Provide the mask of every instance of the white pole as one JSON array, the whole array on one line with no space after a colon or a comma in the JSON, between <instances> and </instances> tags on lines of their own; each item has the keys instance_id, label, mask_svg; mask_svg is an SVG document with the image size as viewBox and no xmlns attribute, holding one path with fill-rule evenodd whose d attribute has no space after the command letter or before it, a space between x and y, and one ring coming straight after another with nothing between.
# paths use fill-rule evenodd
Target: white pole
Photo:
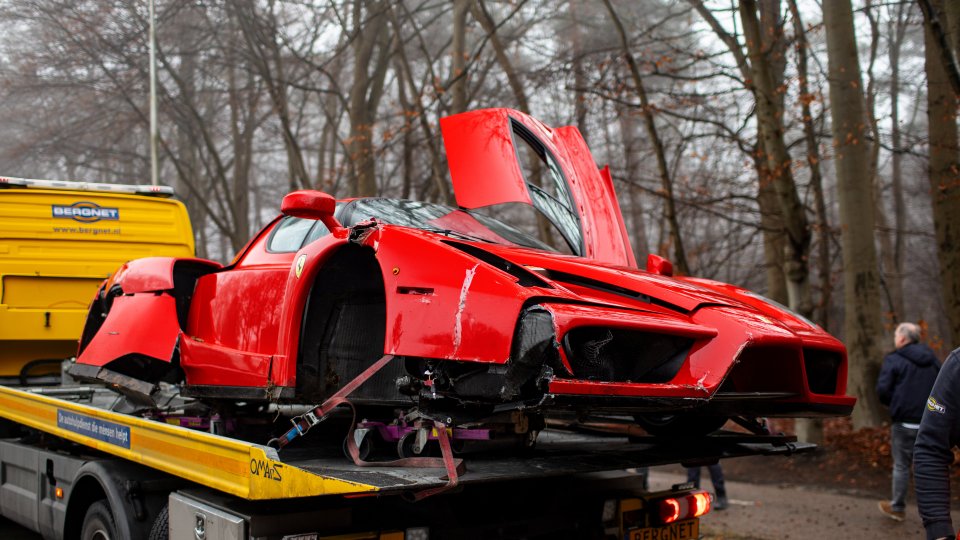
<instances>
[{"instance_id":1,"label":"white pole","mask_svg":"<svg viewBox=\"0 0 960 540\"><path fill-rule=\"evenodd\" d=\"M156 89L155 44L155 27L154 0L148 0L149 6L149 77L150 137L151 171L151 185L158 185L157 124Z\"/></svg>"}]
</instances>

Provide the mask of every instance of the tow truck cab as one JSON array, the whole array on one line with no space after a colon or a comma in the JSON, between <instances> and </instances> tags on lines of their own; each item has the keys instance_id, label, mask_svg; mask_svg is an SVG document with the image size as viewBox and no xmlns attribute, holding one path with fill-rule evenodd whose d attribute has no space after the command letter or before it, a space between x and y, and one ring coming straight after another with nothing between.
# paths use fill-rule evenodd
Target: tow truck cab
<instances>
[{"instance_id":1,"label":"tow truck cab","mask_svg":"<svg viewBox=\"0 0 960 540\"><path fill-rule=\"evenodd\" d=\"M44 382L44 378L60 373L60 361L75 355L89 305L103 279L128 260L151 256L191 257L194 253L193 233L184 204L172 198L174 190L165 186L141 186L71 182L0 177L0 383Z\"/></svg>"}]
</instances>

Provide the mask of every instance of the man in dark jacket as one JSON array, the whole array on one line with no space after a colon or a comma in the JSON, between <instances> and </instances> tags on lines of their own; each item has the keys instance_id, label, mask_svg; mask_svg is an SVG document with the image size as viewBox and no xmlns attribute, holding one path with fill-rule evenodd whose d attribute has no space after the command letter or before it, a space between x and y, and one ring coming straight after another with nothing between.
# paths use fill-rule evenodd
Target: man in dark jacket
<instances>
[{"instance_id":1,"label":"man in dark jacket","mask_svg":"<svg viewBox=\"0 0 960 540\"><path fill-rule=\"evenodd\" d=\"M915 474L918 508L926 530L928 540L944 539L955 540L950 511L950 467L954 460L952 448L960 443L960 379L960 349L956 349L948 356L926 403L915 447Z\"/></svg>"},{"instance_id":2,"label":"man in dark jacket","mask_svg":"<svg viewBox=\"0 0 960 540\"><path fill-rule=\"evenodd\" d=\"M903 521L905 516L905 501L910 479L910 469L913 458L913 450L924 408L939 371L939 362L931 349L920 343L920 328L914 323L902 323L896 328L894 339L896 350L885 357L877 383L876 390L881 402L889 407L892 421L891 432L891 451L893 459L892 500L879 502L880 511L895 521Z\"/></svg>"}]
</instances>

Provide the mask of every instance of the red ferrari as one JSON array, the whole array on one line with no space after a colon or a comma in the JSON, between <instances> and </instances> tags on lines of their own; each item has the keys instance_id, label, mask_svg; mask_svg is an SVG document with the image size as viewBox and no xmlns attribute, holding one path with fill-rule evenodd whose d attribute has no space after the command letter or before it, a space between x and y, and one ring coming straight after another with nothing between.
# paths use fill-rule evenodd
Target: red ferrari
<instances>
[{"instance_id":1,"label":"red ferrari","mask_svg":"<svg viewBox=\"0 0 960 540\"><path fill-rule=\"evenodd\" d=\"M815 324L745 289L713 281L673 276L669 262L651 255L645 271L637 267L609 174L597 168L579 131L573 127L551 128L522 112L491 108L443 118L441 125L457 206L383 198L338 201L319 191L292 192L283 199L281 216L263 228L228 266L201 259L148 258L128 262L105 283L92 306L72 375L82 379L105 381L130 396L148 397L162 380L180 384L182 394L210 401L318 403L386 354L395 358L350 396L354 403L412 408L463 424L509 412L550 413L558 411L632 416L651 432L712 431L730 417L849 415L856 399L845 395L847 368L845 346ZM553 232L552 244L508 221L518 208L534 209Z\"/></svg>"}]
</instances>

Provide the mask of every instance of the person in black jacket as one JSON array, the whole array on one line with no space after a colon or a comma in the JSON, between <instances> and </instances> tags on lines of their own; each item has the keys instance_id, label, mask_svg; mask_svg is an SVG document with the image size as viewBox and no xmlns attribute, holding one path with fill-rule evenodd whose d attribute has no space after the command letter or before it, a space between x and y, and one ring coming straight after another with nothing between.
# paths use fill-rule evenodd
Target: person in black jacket
<instances>
[{"instance_id":1,"label":"person in black jacket","mask_svg":"<svg viewBox=\"0 0 960 540\"><path fill-rule=\"evenodd\" d=\"M920 343L920 328L914 323L902 323L896 328L894 339L896 350L885 357L875 389L882 404L889 406L892 423L891 430L891 451L894 462L892 480L892 499L879 502L880 511L895 521L903 521L905 516L905 500L909 486L911 464L913 460L913 450L926 402L939 371L939 362L931 349Z\"/></svg>"},{"instance_id":2,"label":"person in black jacket","mask_svg":"<svg viewBox=\"0 0 960 540\"><path fill-rule=\"evenodd\" d=\"M954 532L950 512L950 467L954 460L952 448L960 443L960 370L960 348L949 355L943 366L926 403L915 447L914 460L917 499L919 511L929 540L945 539L954 540Z\"/></svg>"}]
</instances>

